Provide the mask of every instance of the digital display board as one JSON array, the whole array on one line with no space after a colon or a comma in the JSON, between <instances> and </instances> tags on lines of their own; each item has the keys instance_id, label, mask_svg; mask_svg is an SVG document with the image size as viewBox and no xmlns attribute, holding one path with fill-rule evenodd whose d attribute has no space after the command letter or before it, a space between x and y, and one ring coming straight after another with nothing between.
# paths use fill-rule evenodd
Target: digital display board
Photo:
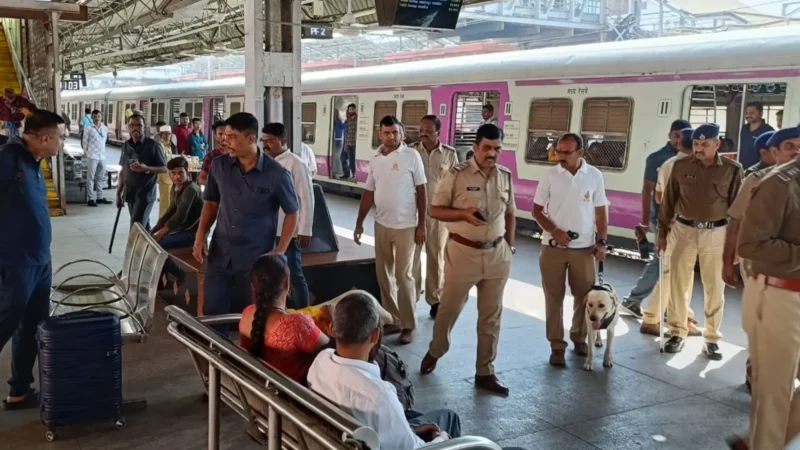
<instances>
[{"instance_id":1,"label":"digital display board","mask_svg":"<svg viewBox=\"0 0 800 450\"><path fill-rule=\"evenodd\" d=\"M301 28L301 39L333 39L333 29L330 23L302 23Z\"/></svg>"},{"instance_id":2,"label":"digital display board","mask_svg":"<svg viewBox=\"0 0 800 450\"><path fill-rule=\"evenodd\" d=\"M383 26L397 26L421 28L446 29L452 30L456 27L463 0L376 0L376 8L379 24Z\"/></svg>"},{"instance_id":3,"label":"digital display board","mask_svg":"<svg viewBox=\"0 0 800 450\"><path fill-rule=\"evenodd\" d=\"M62 76L61 85L61 89L65 91L72 90L80 90L81 88L86 86L86 78L85 73L81 72L74 72L68 75Z\"/></svg>"}]
</instances>

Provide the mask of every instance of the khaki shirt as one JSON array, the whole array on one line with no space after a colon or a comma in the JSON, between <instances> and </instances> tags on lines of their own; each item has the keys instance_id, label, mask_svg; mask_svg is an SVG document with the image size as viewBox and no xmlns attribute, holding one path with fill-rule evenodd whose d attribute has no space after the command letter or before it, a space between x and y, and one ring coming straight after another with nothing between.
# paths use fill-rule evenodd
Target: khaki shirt
<instances>
[{"instance_id":1,"label":"khaki shirt","mask_svg":"<svg viewBox=\"0 0 800 450\"><path fill-rule=\"evenodd\" d=\"M443 177L447 172L458 164L457 152L454 148L444 144L439 143L439 146L432 151L427 151L421 142L416 142L410 146L418 151L422 159L427 183L426 191L428 204L431 202Z\"/></svg>"},{"instance_id":2,"label":"khaki shirt","mask_svg":"<svg viewBox=\"0 0 800 450\"><path fill-rule=\"evenodd\" d=\"M692 155L684 153L680 153L664 162L658 170L657 181L655 189L656 195L656 203L660 204L665 187L669 179L674 165L677 160L691 157Z\"/></svg>"},{"instance_id":3,"label":"khaki shirt","mask_svg":"<svg viewBox=\"0 0 800 450\"><path fill-rule=\"evenodd\" d=\"M688 220L707 222L723 220L727 217L727 212L741 186L743 170L739 163L728 158L724 158L717 154L714 162L710 166L706 167L695 157L676 160L665 189L658 221L659 238L666 238L674 218L680 216Z\"/></svg>"},{"instance_id":4,"label":"khaki shirt","mask_svg":"<svg viewBox=\"0 0 800 450\"><path fill-rule=\"evenodd\" d=\"M483 215L486 220L486 224L481 226L475 226L463 221L445 223L448 231L477 242L494 240L505 235L505 214L514 214L516 210L511 172L504 167L497 164L487 177L481 170L473 158L457 165L446 173L439 186L430 205L460 209L477 208Z\"/></svg>"},{"instance_id":5,"label":"khaki shirt","mask_svg":"<svg viewBox=\"0 0 800 450\"><path fill-rule=\"evenodd\" d=\"M165 143L160 140L157 141L158 147L164 158L165 162L169 162L172 158L177 156L172 154L170 143L168 142ZM158 183L166 185L171 185L173 184L169 174L169 172L161 174L158 175Z\"/></svg>"},{"instance_id":6,"label":"khaki shirt","mask_svg":"<svg viewBox=\"0 0 800 450\"><path fill-rule=\"evenodd\" d=\"M749 174L744 180L738 194L728 211L728 216L739 221L743 220L743 219L754 189L759 183L773 168L770 166Z\"/></svg>"},{"instance_id":7,"label":"khaki shirt","mask_svg":"<svg viewBox=\"0 0 800 450\"><path fill-rule=\"evenodd\" d=\"M762 179L754 190L743 220L738 247L738 253L749 260L754 273L786 279L800 280L800 215L800 156L792 161L777 167Z\"/></svg>"}]
</instances>

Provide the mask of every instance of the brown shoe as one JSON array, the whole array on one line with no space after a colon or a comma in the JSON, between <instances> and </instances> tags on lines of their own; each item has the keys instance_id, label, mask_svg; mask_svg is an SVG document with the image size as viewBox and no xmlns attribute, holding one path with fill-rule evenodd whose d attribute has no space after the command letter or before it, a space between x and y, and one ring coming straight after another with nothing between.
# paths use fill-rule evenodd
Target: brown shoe
<instances>
[{"instance_id":1,"label":"brown shoe","mask_svg":"<svg viewBox=\"0 0 800 450\"><path fill-rule=\"evenodd\" d=\"M415 334L415 330L411 329L404 329L401 333L396 342L400 345L406 345L412 343Z\"/></svg>"},{"instance_id":2,"label":"brown shoe","mask_svg":"<svg viewBox=\"0 0 800 450\"><path fill-rule=\"evenodd\" d=\"M738 436L731 436L726 440L729 448L732 450L749 450L749 445L745 440Z\"/></svg>"},{"instance_id":3,"label":"brown shoe","mask_svg":"<svg viewBox=\"0 0 800 450\"><path fill-rule=\"evenodd\" d=\"M430 374L435 370L438 360L438 359L434 357L428 352L427 352L421 363L420 372L424 375Z\"/></svg>"},{"instance_id":4,"label":"brown shoe","mask_svg":"<svg viewBox=\"0 0 800 450\"><path fill-rule=\"evenodd\" d=\"M383 330L383 334L384 336L388 336L401 333L403 331L402 327L401 327L397 325L384 325Z\"/></svg>"},{"instance_id":5,"label":"brown shoe","mask_svg":"<svg viewBox=\"0 0 800 450\"><path fill-rule=\"evenodd\" d=\"M574 350L577 355L582 356L587 356L588 354L588 344L584 342L579 342L581 343L575 343L574 346Z\"/></svg>"},{"instance_id":6,"label":"brown shoe","mask_svg":"<svg viewBox=\"0 0 800 450\"><path fill-rule=\"evenodd\" d=\"M557 350L553 349L551 353L549 361L550 365L560 367L566 366L565 357L565 350Z\"/></svg>"},{"instance_id":7,"label":"brown shoe","mask_svg":"<svg viewBox=\"0 0 800 450\"><path fill-rule=\"evenodd\" d=\"M689 319L687 323L688 332L688 336L702 336L702 332L698 329L695 323L690 319Z\"/></svg>"},{"instance_id":8,"label":"brown shoe","mask_svg":"<svg viewBox=\"0 0 800 450\"><path fill-rule=\"evenodd\" d=\"M508 395L509 391L508 387L503 384L496 376L497 375L492 374L492 375L481 376L475 375L475 383L476 387L490 391L497 394L504 395Z\"/></svg>"},{"instance_id":9,"label":"brown shoe","mask_svg":"<svg viewBox=\"0 0 800 450\"><path fill-rule=\"evenodd\" d=\"M645 323L643 322L640 327L640 333L653 336L659 336L660 329L662 325L660 323L656 324Z\"/></svg>"}]
</instances>

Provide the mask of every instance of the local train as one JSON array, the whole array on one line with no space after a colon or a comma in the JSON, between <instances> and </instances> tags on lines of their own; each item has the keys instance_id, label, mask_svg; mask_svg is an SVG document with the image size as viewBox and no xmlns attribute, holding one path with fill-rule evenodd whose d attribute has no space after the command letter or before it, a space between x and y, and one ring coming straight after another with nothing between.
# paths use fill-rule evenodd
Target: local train
<instances>
[{"instance_id":1,"label":"local train","mask_svg":"<svg viewBox=\"0 0 800 450\"><path fill-rule=\"evenodd\" d=\"M482 104L493 104L498 124L504 131L504 149L498 161L512 170L519 218L529 219L538 178L554 163L548 151L555 137L567 132L579 133L585 138L587 158L604 173L610 205L610 242L632 244L634 227L641 221L641 189L646 156L666 143L670 122L683 117L695 125L710 121L720 124L728 156L736 157L745 104L754 100L763 103L765 120L777 128L777 112L784 110L783 122L795 125L800 119L798 104L800 97L800 26L770 28L520 51L303 74L302 81L302 140L314 149L318 166L317 182L347 191L357 191L366 179L369 160L378 145L378 122L384 115L395 114L406 126L408 137L415 140L421 116L435 113L442 120L441 140L458 148L460 156L467 154L481 120ZM73 122L79 121L85 107L102 110L113 140L127 140L124 117L132 110L142 110L150 128L160 119L173 124L182 112L204 119L204 126L244 109L244 77L211 81L173 83L164 85L63 92L61 102ZM357 172L354 180L342 180L335 177L339 148L333 136L334 120L344 120L344 109L351 103L358 105Z\"/></svg>"}]
</instances>

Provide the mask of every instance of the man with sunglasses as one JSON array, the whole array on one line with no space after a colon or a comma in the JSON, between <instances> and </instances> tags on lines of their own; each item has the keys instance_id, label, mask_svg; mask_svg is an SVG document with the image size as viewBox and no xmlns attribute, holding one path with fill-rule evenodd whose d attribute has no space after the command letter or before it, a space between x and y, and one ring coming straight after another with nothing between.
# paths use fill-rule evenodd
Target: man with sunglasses
<instances>
[{"instance_id":1,"label":"man with sunglasses","mask_svg":"<svg viewBox=\"0 0 800 450\"><path fill-rule=\"evenodd\" d=\"M30 387L34 380L32 371L37 354L36 331L39 323L47 317L49 312L52 271L50 248L52 233L46 197L46 184L40 168L41 160L57 155L61 146L63 119L53 112L38 110L26 117L23 135L11 137L8 143L0 149L0 218L0 279L0 353L8 341L14 336L12 344L10 391L3 404L6 411L39 407L38 392Z\"/></svg>"}]
</instances>

